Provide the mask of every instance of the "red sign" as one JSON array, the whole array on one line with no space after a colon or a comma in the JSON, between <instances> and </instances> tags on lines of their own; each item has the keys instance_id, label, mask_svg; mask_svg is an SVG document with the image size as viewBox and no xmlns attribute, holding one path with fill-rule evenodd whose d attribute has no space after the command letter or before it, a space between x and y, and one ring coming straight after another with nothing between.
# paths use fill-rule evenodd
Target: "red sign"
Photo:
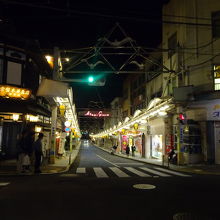
<instances>
[{"instance_id":1,"label":"red sign","mask_svg":"<svg viewBox=\"0 0 220 220\"><path fill-rule=\"evenodd\" d=\"M84 115L84 116L99 117L108 117L111 115L108 113L104 113L101 111L95 112L87 111Z\"/></svg>"}]
</instances>

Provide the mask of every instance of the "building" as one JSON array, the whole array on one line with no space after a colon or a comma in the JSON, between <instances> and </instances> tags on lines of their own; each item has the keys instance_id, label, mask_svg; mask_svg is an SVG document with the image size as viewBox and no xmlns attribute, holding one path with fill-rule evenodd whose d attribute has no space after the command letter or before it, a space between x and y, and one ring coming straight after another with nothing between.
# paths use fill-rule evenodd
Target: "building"
<instances>
[{"instance_id":1,"label":"building","mask_svg":"<svg viewBox=\"0 0 220 220\"><path fill-rule=\"evenodd\" d=\"M48 101L42 97L36 97L38 86L43 77L48 77L51 75L52 71L43 56L37 43L29 40L23 39L17 36L2 34L1 33L0 50L0 117L1 121L0 130L0 152L3 158L14 158L16 155L16 142L23 129L28 128L34 131L39 132L44 130L46 133L46 130L50 131L50 126L51 108ZM49 149L48 142L47 143L46 149Z\"/></svg>"},{"instance_id":2,"label":"building","mask_svg":"<svg viewBox=\"0 0 220 220\"><path fill-rule=\"evenodd\" d=\"M163 65L169 69L174 71L170 73L167 88L164 94L173 96L175 101L178 106L172 120L173 124L174 146L180 155L178 159L180 163L193 163L197 161L205 161L211 163L220 163L219 129L220 111L219 99L220 95L219 91L220 63L219 51L220 47L220 30L219 26L220 12L220 1L214 0L209 4L206 0L194 1L187 0L183 1L179 0L170 0L168 4L164 5L163 10L163 49L168 50L163 55ZM183 112L185 119L183 125L175 120ZM165 15L173 15L168 17Z\"/></svg>"},{"instance_id":3,"label":"building","mask_svg":"<svg viewBox=\"0 0 220 220\"><path fill-rule=\"evenodd\" d=\"M1 158L6 159L15 158L17 154L16 144L23 130L27 129L34 132L33 140L36 139L39 132L44 133L43 145L45 156L48 161L53 163L55 157L64 154L65 138L69 134L70 140L67 150L72 150L72 145L76 145L80 134L72 90L67 83L65 83L53 80L54 70L48 63L37 42L20 37L15 33L1 32L0 39L0 154ZM55 62L54 66L59 62Z\"/></svg>"},{"instance_id":4,"label":"building","mask_svg":"<svg viewBox=\"0 0 220 220\"><path fill-rule=\"evenodd\" d=\"M110 127L112 127L116 124L118 124L118 122L122 121L122 101L121 97L118 97L114 98L110 104L111 106L111 112L110 123Z\"/></svg>"},{"instance_id":5,"label":"building","mask_svg":"<svg viewBox=\"0 0 220 220\"><path fill-rule=\"evenodd\" d=\"M163 8L163 32L161 47L157 50L162 52L155 56L155 50L146 60L154 61L145 63L145 104L144 108L135 102L140 93L141 85L138 84L138 76L128 77L124 83L124 97L122 106L124 119L121 124L117 124L109 131L105 131L97 136L104 136L107 134L117 134L119 137L133 135L142 134L142 151L141 156L147 158L151 158L162 161L167 160L169 150L174 149L177 154L177 164L189 164L205 162L220 164L220 147L219 145L220 129L220 56L219 52L220 46L220 2L217 0L212 0L211 4L204 0L170 0ZM119 138L120 143L132 145L135 141L130 141L129 137L122 139ZM155 66L155 63L161 64Z\"/></svg>"}]
</instances>

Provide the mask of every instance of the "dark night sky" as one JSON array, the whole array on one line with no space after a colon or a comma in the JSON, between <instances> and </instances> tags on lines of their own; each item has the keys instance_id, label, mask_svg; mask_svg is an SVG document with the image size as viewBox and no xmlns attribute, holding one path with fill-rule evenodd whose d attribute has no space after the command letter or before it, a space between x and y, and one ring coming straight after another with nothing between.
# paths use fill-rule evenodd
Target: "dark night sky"
<instances>
[{"instance_id":1,"label":"dark night sky","mask_svg":"<svg viewBox=\"0 0 220 220\"><path fill-rule=\"evenodd\" d=\"M15 26L17 32L21 35L38 40L42 49L50 49L57 46L63 49L72 49L86 47L95 45L98 38L102 37L118 22L130 37L135 40L139 46L155 47L160 43L161 37L161 11L162 3L168 2L165 0L143 1L128 1L104 1L97 2L89 1L90 3L83 1L71 1L65 0L61 1L45 0L40 0L30 1L26 0L20 1L4 1L0 0L0 18L8 21ZM121 94L121 83L124 76L113 75L108 77L105 87L91 87L84 84L72 84L75 95L76 103L77 107L88 107L89 100L96 101L104 101L106 107L114 97Z\"/></svg>"}]
</instances>

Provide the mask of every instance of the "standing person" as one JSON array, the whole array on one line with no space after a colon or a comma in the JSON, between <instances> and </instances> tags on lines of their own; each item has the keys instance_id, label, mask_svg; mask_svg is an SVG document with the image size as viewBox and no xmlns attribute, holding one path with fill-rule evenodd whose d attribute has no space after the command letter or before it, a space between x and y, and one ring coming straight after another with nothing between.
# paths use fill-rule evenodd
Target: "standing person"
<instances>
[{"instance_id":1,"label":"standing person","mask_svg":"<svg viewBox=\"0 0 220 220\"><path fill-rule=\"evenodd\" d=\"M42 147L42 140L44 136L43 133L39 133L38 138L34 143L35 160L35 173L41 173L40 167L41 163L41 158L43 154Z\"/></svg>"},{"instance_id":2,"label":"standing person","mask_svg":"<svg viewBox=\"0 0 220 220\"><path fill-rule=\"evenodd\" d=\"M29 167L26 163L26 168L29 170L31 164L33 164L33 150L34 138L35 132L31 130L30 130L27 135L25 139L25 153L29 158L29 164L30 162Z\"/></svg>"},{"instance_id":3,"label":"standing person","mask_svg":"<svg viewBox=\"0 0 220 220\"><path fill-rule=\"evenodd\" d=\"M132 145L132 156L136 156L135 155L136 148L135 145Z\"/></svg>"},{"instance_id":4,"label":"standing person","mask_svg":"<svg viewBox=\"0 0 220 220\"><path fill-rule=\"evenodd\" d=\"M24 172L23 161L26 151L26 141L25 141L28 134L28 131L27 130L23 130L21 135L17 143L17 172L19 173Z\"/></svg>"},{"instance_id":5,"label":"standing person","mask_svg":"<svg viewBox=\"0 0 220 220\"><path fill-rule=\"evenodd\" d=\"M127 145L126 148L126 155L129 156L130 150L129 145Z\"/></svg>"}]
</instances>

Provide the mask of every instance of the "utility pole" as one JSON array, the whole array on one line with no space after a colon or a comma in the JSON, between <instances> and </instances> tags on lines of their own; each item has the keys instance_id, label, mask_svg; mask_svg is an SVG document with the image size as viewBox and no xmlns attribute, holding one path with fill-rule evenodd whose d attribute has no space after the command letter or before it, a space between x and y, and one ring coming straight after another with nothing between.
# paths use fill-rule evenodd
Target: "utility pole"
<instances>
[{"instance_id":1,"label":"utility pole","mask_svg":"<svg viewBox=\"0 0 220 220\"><path fill-rule=\"evenodd\" d=\"M50 160L49 160L51 164L54 164L55 162L56 144L56 136L57 118L57 107L55 104L52 108L51 125L51 132L50 149ZM59 49L56 47L54 47L54 59L53 76L53 80L57 80L58 79L59 69L58 58L59 60Z\"/></svg>"}]
</instances>

